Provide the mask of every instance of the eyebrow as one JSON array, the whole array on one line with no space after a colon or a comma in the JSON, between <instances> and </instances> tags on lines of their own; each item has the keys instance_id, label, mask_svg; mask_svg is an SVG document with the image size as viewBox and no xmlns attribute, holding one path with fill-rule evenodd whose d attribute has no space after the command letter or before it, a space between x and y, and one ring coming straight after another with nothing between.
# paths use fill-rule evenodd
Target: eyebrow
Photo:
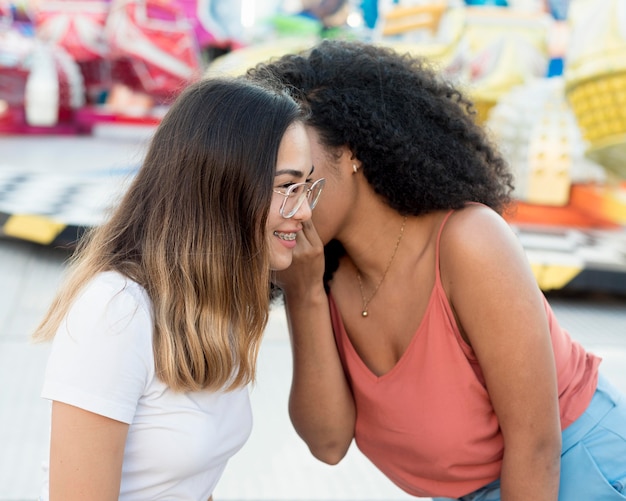
<instances>
[{"instance_id":1,"label":"eyebrow","mask_svg":"<svg viewBox=\"0 0 626 501\"><path fill-rule=\"evenodd\" d=\"M279 171L278 170L275 174L275 178L276 176L285 175L291 175L297 177L303 176L303 172L298 170L292 169L284 169ZM314 172L315 168L312 164L310 172L308 173L309 176Z\"/></svg>"}]
</instances>

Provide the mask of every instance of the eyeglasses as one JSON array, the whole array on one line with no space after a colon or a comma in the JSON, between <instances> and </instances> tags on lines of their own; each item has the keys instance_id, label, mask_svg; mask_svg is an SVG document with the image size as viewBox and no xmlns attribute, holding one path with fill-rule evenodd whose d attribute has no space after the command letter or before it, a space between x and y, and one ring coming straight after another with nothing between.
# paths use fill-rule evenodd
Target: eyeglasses
<instances>
[{"instance_id":1,"label":"eyeglasses","mask_svg":"<svg viewBox=\"0 0 626 501\"><path fill-rule=\"evenodd\" d=\"M280 208L280 215L285 218L290 218L294 216L300 208L305 200L308 201L310 209L313 210L317 203L325 183L325 179L321 178L312 183L308 182L292 184L285 192L274 189L274 192L283 196L284 198Z\"/></svg>"}]
</instances>

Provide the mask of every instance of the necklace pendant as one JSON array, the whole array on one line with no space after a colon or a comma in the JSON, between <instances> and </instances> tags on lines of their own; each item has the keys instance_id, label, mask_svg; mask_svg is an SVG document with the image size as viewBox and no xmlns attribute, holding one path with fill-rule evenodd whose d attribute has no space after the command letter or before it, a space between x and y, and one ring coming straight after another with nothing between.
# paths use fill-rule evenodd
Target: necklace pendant
<instances>
[{"instance_id":1,"label":"necklace pendant","mask_svg":"<svg viewBox=\"0 0 626 501\"><path fill-rule=\"evenodd\" d=\"M356 275L361 296L363 308L361 314L362 318L367 318L368 314L367 307L378 291L384 280L390 268L395 256L402 238L407 217L405 215L401 227L396 243L395 247L380 280L375 287L371 295L366 299L364 292L362 280L358 267L354 264L356 271Z\"/></svg>"}]
</instances>

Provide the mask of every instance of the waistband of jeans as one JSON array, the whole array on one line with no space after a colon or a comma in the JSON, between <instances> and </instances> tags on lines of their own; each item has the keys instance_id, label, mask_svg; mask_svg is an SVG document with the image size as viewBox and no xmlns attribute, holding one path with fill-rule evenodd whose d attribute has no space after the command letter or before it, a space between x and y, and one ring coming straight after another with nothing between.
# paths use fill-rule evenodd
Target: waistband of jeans
<instances>
[{"instance_id":1,"label":"waistband of jeans","mask_svg":"<svg viewBox=\"0 0 626 501\"><path fill-rule=\"evenodd\" d=\"M578 442L592 429L596 426L609 411L615 407L619 399L619 393L611 383L601 374L599 374L597 387L590 403L584 413L573 423L564 430L562 436L562 452L564 453Z\"/></svg>"}]
</instances>

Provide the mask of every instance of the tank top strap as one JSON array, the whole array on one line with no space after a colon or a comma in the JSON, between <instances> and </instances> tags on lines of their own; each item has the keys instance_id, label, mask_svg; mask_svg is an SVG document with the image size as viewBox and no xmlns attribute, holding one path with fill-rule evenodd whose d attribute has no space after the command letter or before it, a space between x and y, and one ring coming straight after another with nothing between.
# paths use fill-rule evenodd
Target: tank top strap
<instances>
[{"instance_id":1,"label":"tank top strap","mask_svg":"<svg viewBox=\"0 0 626 501\"><path fill-rule=\"evenodd\" d=\"M438 230L436 241L436 272L435 279L437 284L441 284L440 269L440 240L444 227L447 222L449 218L455 211L455 209L451 209L444 217L442 221Z\"/></svg>"}]
</instances>

